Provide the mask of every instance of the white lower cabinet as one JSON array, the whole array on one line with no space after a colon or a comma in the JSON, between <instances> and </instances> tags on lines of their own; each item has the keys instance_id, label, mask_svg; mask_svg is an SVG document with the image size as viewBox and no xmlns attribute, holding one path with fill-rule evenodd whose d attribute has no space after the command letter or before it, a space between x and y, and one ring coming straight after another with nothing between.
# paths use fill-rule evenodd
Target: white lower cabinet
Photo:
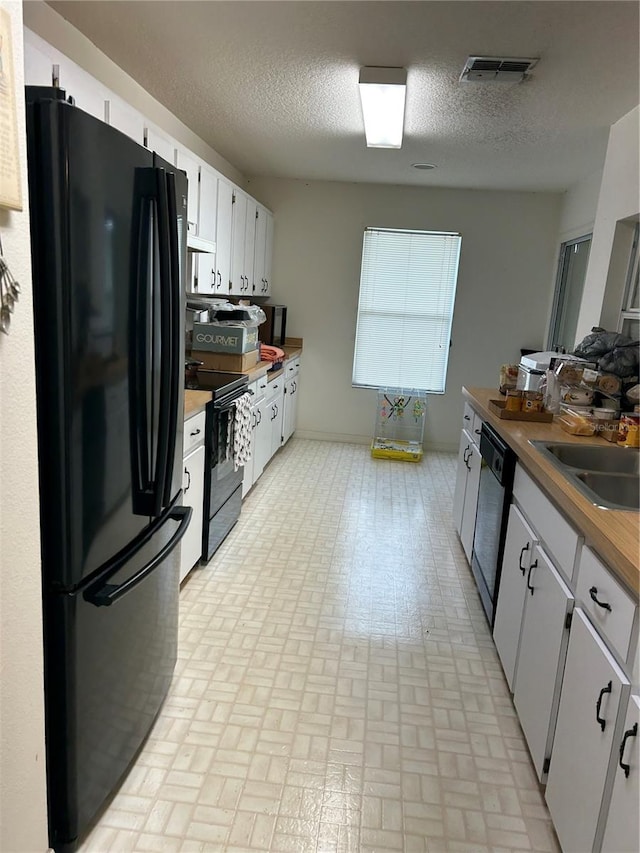
<instances>
[{"instance_id":1,"label":"white lower cabinet","mask_svg":"<svg viewBox=\"0 0 640 853\"><path fill-rule=\"evenodd\" d=\"M538 542L537 538L516 506L513 503L510 507L503 559L502 570L493 631L494 640L509 688L513 691L520 637L527 591L526 580L534 549Z\"/></svg>"},{"instance_id":2,"label":"white lower cabinet","mask_svg":"<svg viewBox=\"0 0 640 853\"><path fill-rule=\"evenodd\" d=\"M253 480L256 482L271 457L272 433L272 422L269 417L271 412L270 406L263 398L259 403L256 409L255 446L254 455L254 465Z\"/></svg>"},{"instance_id":3,"label":"white lower cabinet","mask_svg":"<svg viewBox=\"0 0 640 853\"><path fill-rule=\"evenodd\" d=\"M605 826L602 847L603 853L637 853L640 849L640 702L640 696L634 695L629 698L629 705L619 745L614 744L614 753L617 759L612 796Z\"/></svg>"},{"instance_id":4,"label":"white lower cabinet","mask_svg":"<svg viewBox=\"0 0 640 853\"><path fill-rule=\"evenodd\" d=\"M480 477L481 461L480 452L468 430L463 429L460 443L453 509L454 521L457 530L467 559L471 562Z\"/></svg>"},{"instance_id":5,"label":"white lower cabinet","mask_svg":"<svg viewBox=\"0 0 640 853\"><path fill-rule=\"evenodd\" d=\"M610 767L615 757L612 751L613 744L619 742L623 721L618 719L621 702L626 706L630 683L580 608L574 610L546 793L546 799L561 846L564 853L585 853L594 849L601 810L606 814L607 798L607 783L611 777Z\"/></svg>"},{"instance_id":6,"label":"white lower cabinet","mask_svg":"<svg viewBox=\"0 0 640 853\"><path fill-rule=\"evenodd\" d=\"M284 405L283 401L284 397L283 390L284 382L284 378L279 378L274 384L274 391L269 404L269 418L271 422L271 433L270 458L275 454L282 444L282 430L284 410Z\"/></svg>"},{"instance_id":7,"label":"white lower cabinet","mask_svg":"<svg viewBox=\"0 0 640 853\"><path fill-rule=\"evenodd\" d=\"M297 417L298 395L297 397L299 379L299 375L295 373L293 378L287 379L284 384L284 396L283 398L284 412L282 428L282 444L284 445L292 435L295 430Z\"/></svg>"},{"instance_id":8,"label":"white lower cabinet","mask_svg":"<svg viewBox=\"0 0 640 853\"><path fill-rule=\"evenodd\" d=\"M536 545L526 576L526 597L515 679L514 702L538 777L542 781L548 769L547 760L550 756L569 633L570 616L574 603L574 597L543 550Z\"/></svg>"},{"instance_id":9,"label":"white lower cabinet","mask_svg":"<svg viewBox=\"0 0 640 853\"><path fill-rule=\"evenodd\" d=\"M192 507L192 517L186 532L183 537L181 544L180 581L182 581L193 567L200 559L202 552L202 533L204 489L205 447L201 445L183 459L183 505Z\"/></svg>"}]
</instances>

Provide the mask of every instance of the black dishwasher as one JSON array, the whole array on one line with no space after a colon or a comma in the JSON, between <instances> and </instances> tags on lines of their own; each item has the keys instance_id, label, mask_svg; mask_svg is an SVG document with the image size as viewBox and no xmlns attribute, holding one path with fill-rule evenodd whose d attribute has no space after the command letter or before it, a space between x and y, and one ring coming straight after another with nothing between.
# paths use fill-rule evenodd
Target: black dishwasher
<instances>
[{"instance_id":1,"label":"black dishwasher","mask_svg":"<svg viewBox=\"0 0 640 853\"><path fill-rule=\"evenodd\" d=\"M490 426L483 423L480 437L481 469L471 565L481 599L489 624L493 626L494 610L498 592L506 532L507 520L512 491L516 455Z\"/></svg>"}]
</instances>

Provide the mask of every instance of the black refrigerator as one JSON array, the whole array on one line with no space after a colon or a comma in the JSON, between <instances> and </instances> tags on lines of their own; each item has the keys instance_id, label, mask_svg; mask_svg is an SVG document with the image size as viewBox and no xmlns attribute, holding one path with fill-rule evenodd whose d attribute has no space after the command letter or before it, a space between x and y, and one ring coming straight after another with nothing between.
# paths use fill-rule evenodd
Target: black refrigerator
<instances>
[{"instance_id":1,"label":"black refrigerator","mask_svg":"<svg viewBox=\"0 0 640 853\"><path fill-rule=\"evenodd\" d=\"M181 503L184 353L183 304L187 225L187 181L184 174L129 138L65 101L62 90L27 87L27 142L34 301L42 572L49 842L57 853L74 850L123 776L144 741L168 691L176 661L179 582L179 544L192 512Z\"/></svg>"}]
</instances>

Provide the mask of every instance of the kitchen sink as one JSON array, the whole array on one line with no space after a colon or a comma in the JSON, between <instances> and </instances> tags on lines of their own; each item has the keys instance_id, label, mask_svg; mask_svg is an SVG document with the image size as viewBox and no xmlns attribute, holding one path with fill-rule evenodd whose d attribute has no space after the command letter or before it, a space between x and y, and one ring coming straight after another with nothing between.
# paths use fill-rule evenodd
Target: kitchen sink
<instances>
[{"instance_id":1,"label":"kitchen sink","mask_svg":"<svg viewBox=\"0 0 640 853\"><path fill-rule=\"evenodd\" d=\"M561 463L567 466L583 470L612 473L633 474L638 475L639 471L640 454L633 448L591 445L583 446L565 443L532 442L539 450L543 448Z\"/></svg>"},{"instance_id":2,"label":"kitchen sink","mask_svg":"<svg viewBox=\"0 0 640 853\"><path fill-rule=\"evenodd\" d=\"M605 501L611 506L615 505L630 509L640 510L640 493L638 477L633 475L590 471L576 473L576 478L600 498L600 502Z\"/></svg>"},{"instance_id":3,"label":"kitchen sink","mask_svg":"<svg viewBox=\"0 0 640 853\"><path fill-rule=\"evenodd\" d=\"M592 504L603 508L636 511L640 510L640 453L637 449L612 446L584 445L532 441L531 444L555 466Z\"/></svg>"}]
</instances>

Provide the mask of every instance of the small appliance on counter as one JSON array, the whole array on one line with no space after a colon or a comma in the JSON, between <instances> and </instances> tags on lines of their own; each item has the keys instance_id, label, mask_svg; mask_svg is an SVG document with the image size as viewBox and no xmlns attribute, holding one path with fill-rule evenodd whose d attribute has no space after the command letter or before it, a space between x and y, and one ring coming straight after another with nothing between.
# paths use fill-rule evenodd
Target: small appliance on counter
<instances>
[{"instance_id":1,"label":"small appliance on counter","mask_svg":"<svg viewBox=\"0 0 640 853\"><path fill-rule=\"evenodd\" d=\"M518 366L518 375L516 389L524 391L539 391L548 370L553 360L558 358L564 361L572 360L580 363L584 366L593 366L593 363L571 355L558 353L554 351L543 351L523 355Z\"/></svg>"},{"instance_id":2,"label":"small appliance on counter","mask_svg":"<svg viewBox=\"0 0 640 853\"><path fill-rule=\"evenodd\" d=\"M281 347L285 344L286 330L287 307L283 305L278 305L265 303L260 306L265 313L266 319L259 327L258 335L260 342L268 345Z\"/></svg>"}]
</instances>

